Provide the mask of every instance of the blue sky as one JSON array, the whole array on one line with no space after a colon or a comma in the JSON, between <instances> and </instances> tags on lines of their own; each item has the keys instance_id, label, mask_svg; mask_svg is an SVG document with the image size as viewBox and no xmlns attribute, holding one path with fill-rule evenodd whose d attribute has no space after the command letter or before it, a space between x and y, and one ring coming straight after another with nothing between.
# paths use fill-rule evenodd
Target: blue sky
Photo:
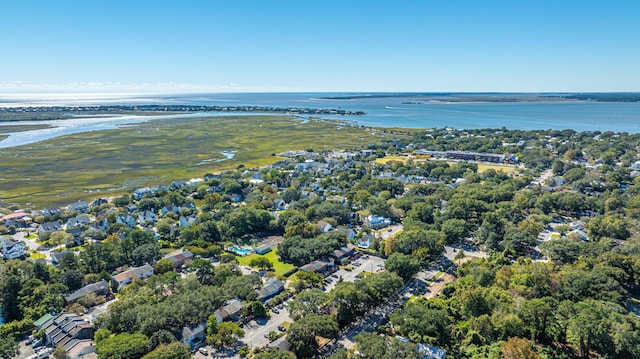
<instances>
[{"instance_id":1,"label":"blue sky","mask_svg":"<svg viewBox=\"0 0 640 359\"><path fill-rule=\"evenodd\" d=\"M581 0L493 1L489 0L389 1L324 0L294 1L139 1L45 1L1 0L0 5L0 92L82 92L338 91L640 91L640 0L599 1Z\"/></svg>"}]
</instances>

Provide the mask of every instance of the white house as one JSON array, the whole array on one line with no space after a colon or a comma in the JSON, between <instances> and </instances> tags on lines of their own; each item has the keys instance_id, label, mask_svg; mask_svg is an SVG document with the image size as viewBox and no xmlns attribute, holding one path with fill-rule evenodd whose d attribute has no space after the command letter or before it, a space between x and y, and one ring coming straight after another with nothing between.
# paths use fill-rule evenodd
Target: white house
<instances>
[{"instance_id":1,"label":"white house","mask_svg":"<svg viewBox=\"0 0 640 359\"><path fill-rule=\"evenodd\" d=\"M18 258L25 255L25 247L22 242L14 241L8 238L0 238L0 242L2 243L2 257L5 259L13 259Z\"/></svg>"},{"instance_id":2,"label":"white house","mask_svg":"<svg viewBox=\"0 0 640 359\"><path fill-rule=\"evenodd\" d=\"M365 218L365 225L373 229L379 229L384 228L390 225L391 223L390 219L380 216L370 215Z\"/></svg>"}]
</instances>

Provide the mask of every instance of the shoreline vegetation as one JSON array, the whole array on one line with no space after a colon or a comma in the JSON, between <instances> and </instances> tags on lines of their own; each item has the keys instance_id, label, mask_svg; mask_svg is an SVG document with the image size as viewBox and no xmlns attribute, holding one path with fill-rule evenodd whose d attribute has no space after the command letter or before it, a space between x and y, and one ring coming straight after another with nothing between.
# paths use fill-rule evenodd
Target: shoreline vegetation
<instances>
[{"instance_id":1,"label":"shoreline vegetation","mask_svg":"<svg viewBox=\"0 0 640 359\"><path fill-rule=\"evenodd\" d=\"M615 93L611 93L388 93L358 94L339 96L330 96L317 98L321 100L346 100L396 98L408 98L433 102L527 102L568 101L615 102L640 102L640 92L625 92ZM403 104L421 104L423 103L410 101Z\"/></svg>"},{"instance_id":2,"label":"shoreline vegetation","mask_svg":"<svg viewBox=\"0 0 640 359\"><path fill-rule=\"evenodd\" d=\"M366 113L362 111L351 111L340 109L323 109L288 107L256 106L213 106L205 105L201 106L193 105L98 105L94 106L51 106L31 107L25 106L0 108L0 114L9 113L17 113L21 114L36 113L94 113L107 114L114 113L121 114L125 112L148 113L171 113L194 112L223 112L234 113L238 112L245 113L268 113L292 115L328 115L351 116L364 116ZM0 119L0 122L5 121L16 121L17 119ZM43 119L51 119L56 117L55 115ZM31 120L38 120L38 118L30 119ZM25 120L24 117L19 120Z\"/></svg>"}]
</instances>

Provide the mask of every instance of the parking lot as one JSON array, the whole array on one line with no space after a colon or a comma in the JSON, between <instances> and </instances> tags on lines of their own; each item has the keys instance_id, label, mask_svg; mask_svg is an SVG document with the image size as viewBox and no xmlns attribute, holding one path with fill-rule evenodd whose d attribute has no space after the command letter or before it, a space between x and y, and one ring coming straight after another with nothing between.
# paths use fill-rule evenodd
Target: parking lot
<instances>
[{"instance_id":1,"label":"parking lot","mask_svg":"<svg viewBox=\"0 0 640 359\"><path fill-rule=\"evenodd\" d=\"M385 260L381 258L373 256L368 256L368 258L362 257L352 263L353 270L349 271L344 269L340 269L326 279L330 282L324 286L327 292L334 288L340 277L345 281L353 282L356 281L358 275L364 271L372 272L374 273L380 270L384 270L384 264ZM359 263L359 265L353 264L355 263Z\"/></svg>"}]
</instances>

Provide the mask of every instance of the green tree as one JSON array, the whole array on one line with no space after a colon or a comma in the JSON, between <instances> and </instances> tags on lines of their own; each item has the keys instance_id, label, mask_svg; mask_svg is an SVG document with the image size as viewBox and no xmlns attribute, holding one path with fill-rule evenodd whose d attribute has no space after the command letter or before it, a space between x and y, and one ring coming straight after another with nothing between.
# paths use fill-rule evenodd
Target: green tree
<instances>
[{"instance_id":1,"label":"green tree","mask_svg":"<svg viewBox=\"0 0 640 359\"><path fill-rule=\"evenodd\" d=\"M130 359L141 358L144 354L148 352L149 340L147 336L143 334L137 333L132 334L128 333L120 333L96 342L96 349L99 359Z\"/></svg>"},{"instance_id":2,"label":"green tree","mask_svg":"<svg viewBox=\"0 0 640 359\"><path fill-rule=\"evenodd\" d=\"M18 344L12 336L8 335L6 336L0 336L0 359L10 359L16 356L19 352L19 348Z\"/></svg>"},{"instance_id":3,"label":"green tree","mask_svg":"<svg viewBox=\"0 0 640 359\"><path fill-rule=\"evenodd\" d=\"M354 339L357 345L357 350L359 354L358 358L375 359L394 359L398 358L415 359L420 358L415 344L409 343L404 343L394 338L388 339L377 335L373 333L368 333L364 332L357 335Z\"/></svg>"},{"instance_id":4,"label":"green tree","mask_svg":"<svg viewBox=\"0 0 640 359\"><path fill-rule=\"evenodd\" d=\"M464 220L458 219L449 219L444 221L441 227L441 229L445 237L445 242L449 244L454 243L463 239L464 239L467 234L466 223Z\"/></svg>"},{"instance_id":5,"label":"green tree","mask_svg":"<svg viewBox=\"0 0 640 359\"><path fill-rule=\"evenodd\" d=\"M277 349L274 350L272 349L266 351L258 353L252 357L255 359L295 359L295 357L292 353L285 351Z\"/></svg>"},{"instance_id":6,"label":"green tree","mask_svg":"<svg viewBox=\"0 0 640 359\"><path fill-rule=\"evenodd\" d=\"M157 274L161 274L172 271L174 268L174 264L171 260L167 258L163 258L158 261L154 266L154 273Z\"/></svg>"},{"instance_id":7,"label":"green tree","mask_svg":"<svg viewBox=\"0 0 640 359\"><path fill-rule=\"evenodd\" d=\"M291 349L298 358L308 358L317 353L318 345L316 337L323 337L328 339L332 339L336 337L338 333L338 325L334 318L330 316L319 315L313 314L309 314L292 324L287 335L287 340Z\"/></svg>"},{"instance_id":8,"label":"green tree","mask_svg":"<svg viewBox=\"0 0 640 359\"><path fill-rule=\"evenodd\" d=\"M266 318L268 317L268 313L265 307L262 303L258 301L254 301L253 303L252 301L250 308L252 315L256 318Z\"/></svg>"},{"instance_id":9,"label":"green tree","mask_svg":"<svg viewBox=\"0 0 640 359\"><path fill-rule=\"evenodd\" d=\"M314 288L300 292L289 305L288 309L293 319L297 320L311 313L317 314L322 307L325 306L328 300L328 295L320 289Z\"/></svg>"},{"instance_id":10,"label":"green tree","mask_svg":"<svg viewBox=\"0 0 640 359\"><path fill-rule=\"evenodd\" d=\"M252 259L250 262L250 266L254 268L256 268L260 270L265 271L273 269L273 263L266 258L264 257L259 257Z\"/></svg>"},{"instance_id":11,"label":"green tree","mask_svg":"<svg viewBox=\"0 0 640 359\"><path fill-rule=\"evenodd\" d=\"M416 273L420 270L420 265L417 260L408 255L401 253L392 253L389 257L385 263L385 268L390 271L394 272L400 276L405 281L412 277Z\"/></svg>"},{"instance_id":12,"label":"green tree","mask_svg":"<svg viewBox=\"0 0 640 359\"><path fill-rule=\"evenodd\" d=\"M177 342L175 342L167 345L163 344L158 347L153 351L147 354L142 357L144 359L191 359L192 357L188 346Z\"/></svg>"},{"instance_id":13,"label":"green tree","mask_svg":"<svg viewBox=\"0 0 640 359\"><path fill-rule=\"evenodd\" d=\"M244 332L236 323L230 322L216 323L216 319L215 316L210 316L207 325L207 343L222 347L231 345L237 342L237 340L244 336Z\"/></svg>"}]
</instances>

